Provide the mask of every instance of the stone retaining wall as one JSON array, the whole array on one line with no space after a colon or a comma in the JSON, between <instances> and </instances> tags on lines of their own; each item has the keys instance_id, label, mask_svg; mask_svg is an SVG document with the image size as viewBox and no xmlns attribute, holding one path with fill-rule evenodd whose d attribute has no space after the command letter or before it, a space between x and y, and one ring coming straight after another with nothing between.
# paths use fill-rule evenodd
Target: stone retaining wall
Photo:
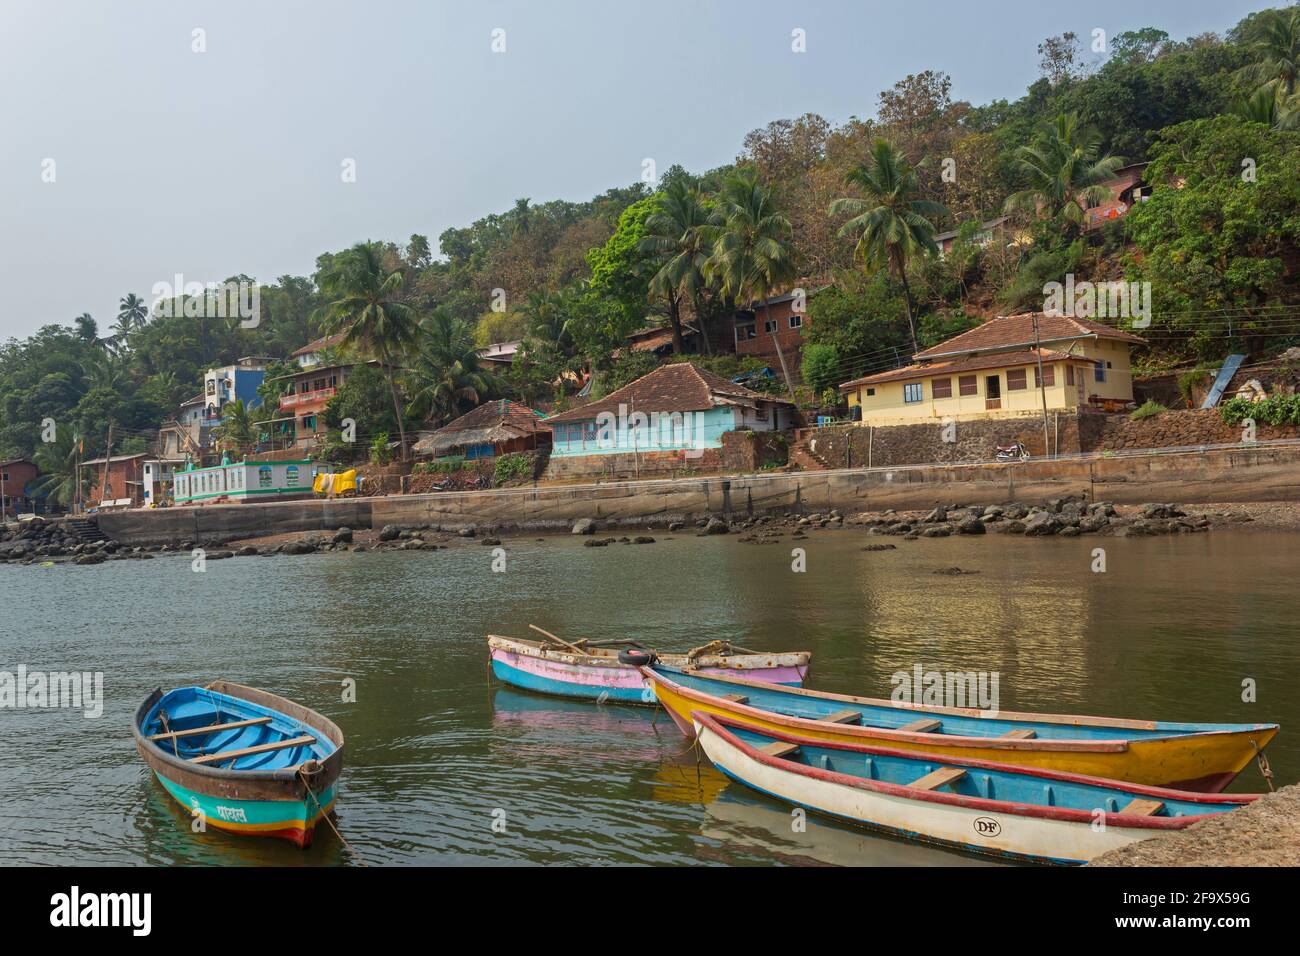
<instances>
[{"instance_id":1,"label":"stone retaining wall","mask_svg":"<svg viewBox=\"0 0 1300 956\"><path fill-rule=\"evenodd\" d=\"M845 513L887 509L925 509L957 502L988 505L1014 501L1033 503L1073 495L1125 504L1165 501L1188 503L1300 500L1300 446L1255 446L1197 452L1002 463L651 480L325 501L283 502L121 512L100 516L100 526L109 537L135 544L201 540L206 536L244 537L290 531L378 527L388 524L470 525L562 530L581 516L632 526L696 518L706 515L839 510Z\"/></svg>"},{"instance_id":2,"label":"stone retaining wall","mask_svg":"<svg viewBox=\"0 0 1300 956\"><path fill-rule=\"evenodd\" d=\"M632 475L673 477L695 473L717 473L723 470L723 449L703 449L697 457L686 457L682 451L653 451L599 454L595 455L550 457L544 473L545 480L600 479L614 479Z\"/></svg>"}]
</instances>

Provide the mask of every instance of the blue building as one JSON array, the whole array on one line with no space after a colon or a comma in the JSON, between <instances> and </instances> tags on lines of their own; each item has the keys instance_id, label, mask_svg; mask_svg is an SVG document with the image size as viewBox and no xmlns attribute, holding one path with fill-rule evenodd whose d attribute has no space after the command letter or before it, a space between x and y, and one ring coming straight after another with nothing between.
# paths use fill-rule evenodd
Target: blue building
<instances>
[{"instance_id":1,"label":"blue building","mask_svg":"<svg viewBox=\"0 0 1300 956\"><path fill-rule=\"evenodd\" d=\"M219 368L209 369L205 374L203 420L209 426L219 425L224 417L221 410L226 404L241 399L247 407L256 407L260 402L257 391L264 379L266 369L274 359L264 357L245 357L237 360L235 364Z\"/></svg>"},{"instance_id":2,"label":"blue building","mask_svg":"<svg viewBox=\"0 0 1300 956\"><path fill-rule=\"evenodd\" d=\"M634 468L655 471L655 465L690 467L692 460L712 459L699 465L704 468L715 462L725 434L736 430L763 431L781 430L793 426L794 406L786 400L751 390L687 362L667 364L601 399L581 407L552 416L545 422L553 429L551 461L599 456L635 456ZM617 470L630 472L632 467L620 466Z\"/></svg>"}]
</instances>

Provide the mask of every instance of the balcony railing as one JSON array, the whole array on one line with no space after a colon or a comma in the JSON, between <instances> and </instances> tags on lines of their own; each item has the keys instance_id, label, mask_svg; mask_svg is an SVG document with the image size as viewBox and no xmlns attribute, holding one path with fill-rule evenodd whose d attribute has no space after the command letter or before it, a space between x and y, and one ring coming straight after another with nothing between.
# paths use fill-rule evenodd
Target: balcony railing
<instances>
[{"instance_id":1,"label":"balcony railing","mask_svg":"<svg viewBox=\"0 0 1300 956\"><path fill-rule=\"evenodd\" d=\"M337 393L337 387L328 387L308 392L288 394L280 398L279 407L283 409L293 408L300 405L329 400Z\"/></svg>"}]
</instances>

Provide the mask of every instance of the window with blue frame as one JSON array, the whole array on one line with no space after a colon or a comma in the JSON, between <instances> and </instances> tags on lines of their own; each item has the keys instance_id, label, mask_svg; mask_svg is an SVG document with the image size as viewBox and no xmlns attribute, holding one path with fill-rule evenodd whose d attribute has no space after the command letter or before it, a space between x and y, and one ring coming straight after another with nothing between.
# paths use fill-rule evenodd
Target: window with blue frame
<instances>
[{"instance_id":1,"label":"window with blue frame","mask_svg":"<svg viewBox=\"0 0 1300 956\"><path fill-rule=\"evenodd\" d=\"M1106 373L1105 362L1093 362L1094 366L1095 381L1103 384L1106 380Z\"/></svg>"},{"instance_id":2,"label":"window with blue frame","mask_svg":"<svg viewBox=\"0 0 1300 956\"><path fill-rule=\"evenodd\" d=\"M904 385L904 402L909 404L923 401L923 383L908 383Z\"/></svg>"}]
</instances>

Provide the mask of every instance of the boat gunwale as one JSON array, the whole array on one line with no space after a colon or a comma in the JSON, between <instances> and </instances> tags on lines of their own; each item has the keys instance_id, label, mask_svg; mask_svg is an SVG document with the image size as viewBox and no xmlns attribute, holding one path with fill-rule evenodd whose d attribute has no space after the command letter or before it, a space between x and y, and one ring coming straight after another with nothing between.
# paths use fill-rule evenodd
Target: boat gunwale
<instances>
[{"instance_id":1,"label":"boat gunwale","mask_svg":"<svg viewBox=\"0 0 1300 956\"><path fill-rule=\"evenodd\" d=\"M1009 722L1159 731L1163 722L1074 715L1031 713L1001 710L995 711L906 703L813 690L801 687L776 686L755 680L724 675L693 675L763 691L797 694L804 697L925 714L943 715ZM1163 736L1092 741L1055 738L1032 738L1027 740L943 734L943 741L978 741L997 744L999 749L1049 749L1032 745L1046 743L1078 745L1059 749L1113 749L1108 747L1092 748L1093 744L1129 744L1217 734L1231 735L1247 732L1278 732L1279 724L1262 723L1233 725L1230 730L1220 725L1207 725L1216 729L1177 732L1171 731ZM718 701L722 698L679 684L664 674L664 670L671 672L673 668L657 669L655 665L643 665L640 669L648 679L662 681L683 696L701 695ZM763 715L782 724L790 720L817 723L813 718L788 717L774 712L725 701L728 708L737 708ZM847 731L863 730L893 734L906 734L895 728L866 728L845 723L837 728ZM934 735L907 734L916 739L935 739ZM1195 722L1175 726L1201 726Z\"/></svg>"},{"instance_id":2,"label":"boat gunwale","mask_svg":"<svg viewBox=\"0 0 1300 956\"><path fill-rule=\"evenodd\" d=\"M298 770L302 765L271 770L243 770L193 763L168 752L144 734L142 728L143 721L156 702L179 687L164 692L160 687L154 690L138 708L132 726L137 748L148 765L157 773L166 768L178 773L205 779L212 783L241 784L274 784L278 785L302 783ZM322 773L313 778L313 789L322 791L335 781L341 772L344 736L340 728L331 720L311 709L269 692L224 680L216 680L204 685L203 689L271 709L326 736L336 749L321 762ZM230 793L230 797L253 799L268 799L264 796ZM180 779L173 781L185 785Z\"/></svg>"},{"instance_id":3,"label":"boat gunwale","mask_svg":"<svg viewBox=\"0 0 1300 956\"><path fill-rule=\"evenodd\" d=\"M617 661L617 651L601 648L593 648L579 653L531 640L488 634L489 650L501 650L539 659L581 666L631 668L635 666ZM811 651L787 651L755 654L706 655L685 664L681 669L707 667L743 670L763 669L781 667L807 667L811 659ZM679 659L686 663L686 654L658 654L660 660ZM766 662L760 666L734 667L737 660Z\"/></svg>"},{"instance_id":4,"label":"boat gunwale","mask_svg":"<svg viewBox=\"0 0 1300 956\"><path fill-rule=\"evenodd\" d=\"M763 753L730 731L729 727L744 729L797 745L911 759L930 764L951 765L1105 788L1127 794L1185 802L1211 804L1248 804L1258 799L1262 794L1209 794L1188 792L1060 771L1031 769L989 761L923 753L837 741L824 741L766 729L748 728L742 721L726 720L705 712L691 711L690 718L741 751L746 758L780 771L865 791L982 811L1081 823L1092 823L1095 811L995 800L933 790L920 790L905 785L873 780L780 759ZM1149 817L1104 811L1105 825L1136 829L1179 830L1218 814L1205 813L1179 817Z\"/></svg>"}]
</instances>

